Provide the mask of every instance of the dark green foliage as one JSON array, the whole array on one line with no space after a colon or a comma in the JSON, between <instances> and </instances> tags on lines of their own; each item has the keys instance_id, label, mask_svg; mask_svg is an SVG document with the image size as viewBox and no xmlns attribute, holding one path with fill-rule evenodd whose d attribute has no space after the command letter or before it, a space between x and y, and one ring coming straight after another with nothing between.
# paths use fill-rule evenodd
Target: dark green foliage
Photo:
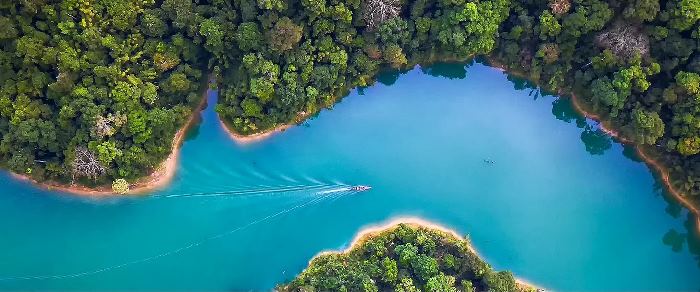
<instances>
[{"instance_id":1,"label":"dark green foliage","mask_svg":"<svg viewBox=\"0 0 700 292\"><path fill-rule=\"evenodd\" d=\"M694 184L700 176L697 154L700 150L700 84L700 60L697 56L700 52L700 2L693 0L635 0L624 3L598 0L551 0L545 6L542 2L513 1L510 16L500 27L499 45L491 56L549 90L575 92L583 103L596 114L611 122L624 137L640 144L648 144L672 170L672 176L684 179L674 184L690 195L700 195L700 184ZM591 140L594 135L584 133L587 140ZM562 25L559 32L557 22Z\"/></svg>"},{"instance_id":2,"label":"dark green foliage","mask_svg":"<svg viewBox=\"0 0 700 292\"><path fill-rule=\"evenodd\" d=\"M489 52L495 44L498 25L508 14L508 0L492 0L472 3L464 1L421 1L422 8L414 7L410 18L400 15L377 24L376 29L368 29L363 18L363 1L305 1L297 2L257 1L256 7L246 8L245 14L253 14L258 17L248 17L237 26L236 35L239 50L227 50L225 59L234 61L223 66L225 71L221 99L217 109L220 115L233 130L242 134L248 134L266 130L280 124L294 122L325 107L330 106L353 86L368 86L381 66L399 68L422 61L428 61L436 54L450 58L465 58L471 55ZM413 4L395 2L407 11ZM421 24L417 30L414 19Z\"/></svg>"},{"instance_id":3,"label":"dark green foliage","mask_svg":"<svg viewBox=\"0 0 700 292\"><path fill-rule=\"evenodd\" d=\"M197 95L204 75L200 69L207 64L204 51L193 45L202 41L199 35L185 34L168 26L169 17L182 18L183 23L193 23L194 7L190 1L165 1L160 9L154 1L110 0L76 0L50 1L4 1L0 9L0 24L3 28L0 34L0 69L0 160L13 171L29 175L40 180L50 179L64 181L75 179L87 183L109 184L115 178L135 179L146 174L159 164L171 151L171 140L190 113L191 104L186 97L191 94ZM81 173L73 171L75 150L80 147L87 148L108 171L95 180L82 177ZM202 27L207 33L207 42L215 42L213 30Z\"/></svg>"},{"instance_id":4,"label":"dark green foliage","mask_svg":"<svg viewBox=\"0 0 700 292\"><path fill-rule=\"evenodd\" d=\"M117 177L138 178L156 166L171 151L169 142L198 98L198 91L205 78L204 67L216 72L222 83L217 111L234 132L249 134L264 131L281 124L296 122L332 105L352 87L371 85L377 72L383 68L403 69L415 64L446 60L462 60L475 55L487 55L548 90L556 92L574 92L587 107L616 126L626 138L650 146L671 169L675 184L691 195L700 193L700 131L700 0L627 0L559 0L537 1L514 0L450 1L426 0L300 0L49 0L41 1L3 1L0 10L0 160L15 172L30 173L37 179L69 180L75 176L70 171L76 147L86 147L101 158L108 170L98 183L106 183ZM390 13L382 15L368 13L384 5ZM597 133L586 133L586 140L597 140Z\"/></svg>"},{"instance_id":5,"label":"dark green foliage","mask_svg":"<svg viewBox=\"0 0 700 292\"><path fill-rule=\"evenodd\" d=\"M312 261L307 269L289 284L278 288L280 292L345 291L429 291L433 292L480 291L508 292L519 291L534 291L534 288L516 284L514 277L510 272L497 272L479 258L470 248L467 241L456 238L441 231L400 224L392 228L371 236L348 252L342 254L334 253L319 256Z\"/></svg>"}]
</instances>

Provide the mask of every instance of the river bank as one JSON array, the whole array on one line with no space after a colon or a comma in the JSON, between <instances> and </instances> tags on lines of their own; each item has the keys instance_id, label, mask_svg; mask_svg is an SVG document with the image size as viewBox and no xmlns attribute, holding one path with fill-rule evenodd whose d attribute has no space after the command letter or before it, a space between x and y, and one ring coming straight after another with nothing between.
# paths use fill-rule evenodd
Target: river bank
<instances>
[{"instance_id":1,"label":"river bank","mask_svg":"<svg viewBox=\"0 0 700 292\"><path fill-rule=\"evenodd\" d=\"M144 177L129 185L130 189L127 195L136 195L141 194L162 188L170 182L174 176L177 170L177 164L179 157L179 148L184 140L187 132L198 120L200 116L199 114L207 104L207 90L202 95L201 99L186 122L175 134L172 143L172 150L169 156L149 175ZM115 194L110 186L89 187L75 184L72 185L49 181L41 182L35 180L27 176L10 172L13 177L19 180L30 182L41 188L51 191L57 191L76 195L97 197L102 196L122 196L119 194Z\"/></svg>"},{"instance_id":2,"label":"river bank","mask_svg":"<svg viewBox=\"0 0 700 292\"><path fill-rule=\"evenodd\" d=\"M592 110L586 108L586 106L575 93L562 91L556 93L560 96L566 95L570 96L571 103L576 111L580 114L599 123L599 127L603 132L624 144L632 145L636 150L639 157L652 169L658 173L668 193L678 202L692 213L695 218L696 224L696 231L700 236L700 209L697 204L688 199L684 193L674 187L670 178L670 173L667 167L657 160L653 159L643 148L641 145L637 145L632 141L626 138L616 131L611 123L603 118L599 115L592 112ZM487 58L487 65L505 73L513 75L517 77L529 80L525 74L516 70L510 70L503 64L493 58Z\"/></svg>"},{"instance_id":3,"label":"river bank","mask_svg":"<svg viewBox=\"0 0 700 292\"><path fill-rule=\"evenodd\" d=\"M249 135L243 135L237 133L233 130L225 123L223 119L219 118L219 122L221 126L233 141L239 144L247 144L257 142L268 138L275 134L275 133L282 132L289 128L293 126L292 124L283 124L271 129L261 132Z\"/></svg>"},{"instance_id":4,"label":"river bank","mask_svg":"<svg viewBox=\"0 0 700 292\"><path fill-rule=\"evenodd\" d=\"M696 224L696 230L697 234L700 234L700 209L697 205L687 198L688 196L674 187L671 181L669 171L667 167L657 160L653 158L644 150L642 145L637 145L628 139L622 136L617 131L611 130L612 126L598 115L591 113L591 111L585 109L585 106L574 93L570 93L571 100L575 110L586 117L599 122L601 130L610 136L625 144L632 145L635 149L639 157L653 170L658 173L663 184L666 189L671 196L675 200L692 213L695 218Z\"/></svg>"},{"instance_id":5,"label":"river bank","mask_svg":"<svg viewBox=\"0 0 700 292\"><path fill-rule=\"evenodd\" d=\"M470 242L454 230L448 228L433 222L416 217L396 217L385 222L364 227L357 233L349 245L344 250L330 250L322 251L315 255L309 262L309 267L314 259L324 255L333 254L347 254L359 247L374 237L386 232L389 232L397 228L402 224L415 228L424 228L438 231L447 237L460 241L467 241L466 244L470 252L483 260L483 258ZM531 282L515 276L516 283L520 291L546 291L540 286L536 285Z\"/></svg>"}]
</instances>

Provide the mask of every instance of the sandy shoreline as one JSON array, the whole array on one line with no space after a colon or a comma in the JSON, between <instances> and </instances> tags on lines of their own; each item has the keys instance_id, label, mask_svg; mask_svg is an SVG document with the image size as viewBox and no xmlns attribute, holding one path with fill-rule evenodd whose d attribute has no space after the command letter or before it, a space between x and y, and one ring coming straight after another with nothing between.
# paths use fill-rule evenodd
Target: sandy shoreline
<instances>
[{"instance_id":1,"label":"sandy shoreline","mask_svg":"<svg viewBox=\"0 0 700 292\"><path fill-rule=\"evenodd\" d=\"M283 132L288 129L295 126L311 117L311 114L304 112L300 112L297 116L293 122L288 123L279 125L271 129L266 130L258 133L247 135L240 134L231 129L228 125L217 113L217 117L221 126L231 139L238 144L243 145L261 141L271 137L275 134Z\"/></svg>"},{"instance_id":2,"label":"sandy shoreline","mask_svg":"<svg viewBox=\"0 0 700 292\"><path fill-rule=\"evenodd\" d=\"M295 125L287 124L283 124L271 129L259 133L248 135L243 135L236 133L232 130L229 127L221 118L218 118L219 122L224 130L230 137L233 141L239 144L247 144L263 140L270 137L276 133L284 131Z\"/></svg>"},{"instance_id":3,"label":"sandy shoreline","mask_svg":"<svg viewBox=\"0 0 700 292\"><path fill-rule=\"evenodd\" d=\"M414 227L423 227L440 231L459 240L464 240L464 237L457 232L453 230L433 222L428 221L417 217L396 217L382 223L369 225L360 229L351 242L349 246L342 250L328 250L322 251L315 255L309 262L309 264L316 258L323 255L337 253L348 253L354 248L364 243L364 242L382 232L396 228L400 224L405 224ZM521 278L515 277L517 284L538 289L542 289L541 287ZM470 242L468 245L469 250L483 260L483 258Z\"/></svg>"},{"instance_id":4,"label":"sandy shoreline","mask_svg":"<svg viewBox=\"0 0 700 292\"><path fill-rule=\"evenodd\" d=\"M186 134L190 127L196 123L200 116L199 114L207 103L207 91L205 91L200 102L193 110L191 115L185 124L176 133L173 139L172 146L172 152L150 175L143 177L134 183L130 183L130 190L126 195L132 195L141 194L164 187L167 184L171 181L177 170L177 162L179 158L179 148L183 141ZM123 196L113 193L111 186L89 187L78 185L67 185L54 182L39 182L24 175L8 172L16 179L30 182L41 188L52 191L56 191L85 196Z\"/></svg>"}]
</instances>

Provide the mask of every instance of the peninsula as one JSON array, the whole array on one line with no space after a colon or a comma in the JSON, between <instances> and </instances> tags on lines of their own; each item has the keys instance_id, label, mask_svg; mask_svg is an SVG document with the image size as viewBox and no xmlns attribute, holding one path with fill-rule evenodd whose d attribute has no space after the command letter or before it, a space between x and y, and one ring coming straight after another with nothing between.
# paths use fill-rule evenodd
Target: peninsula
<instances>
[{"instance_id":1,"label":"peninsula","mask_svg":"<svg viewBox=\"0 0 700 292\"><path fill-rule=\"evenodd\" d=\"M417 218L397 218L384 225L367 228L360 232L349 248L341 252L324 252L318 255L310 262L309 267L288 284L278 287L279 292L322 291L405 291L452 292L489 291L499 292L528 291L545 291L523 281L517 279L508 271L496 271L481 259L470 243L451 230Z\"/></svg>"}]
</instances>

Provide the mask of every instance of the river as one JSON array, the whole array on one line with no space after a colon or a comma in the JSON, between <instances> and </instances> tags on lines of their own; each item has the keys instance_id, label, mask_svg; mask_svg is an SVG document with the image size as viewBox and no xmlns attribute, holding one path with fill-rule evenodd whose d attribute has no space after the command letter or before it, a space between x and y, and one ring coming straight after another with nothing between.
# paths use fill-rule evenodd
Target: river
<instances>
[{"instance_id":1,"label":"river","mask_svg":"<svg viewBox=\"0 0 700 292\"><path fill-rule=\"evenodd\" d=\"M97 290L266 291L298 274L319 251L344 248L363 227L406 216L416 216L444 225L468 236L488 263L548 289L560 291L697 291L700 287L700 244L687 211L670 199L655 176L633 151L602 133L595 122L575 114L568 100L541 94L498 70L477 63L466 66L442 64L429 68L382 75L378 84L357 91L305 123L253 144L237 144L226 135L213 110L217 92L209 92L209 104L183 144L176 178L165 189L140 197L93 199L46 191L10 177L5 171L0 176L0 290ZM373 190L359 193L347 191L347 185L370 184Z\"/></svg>"}]
</instances>

